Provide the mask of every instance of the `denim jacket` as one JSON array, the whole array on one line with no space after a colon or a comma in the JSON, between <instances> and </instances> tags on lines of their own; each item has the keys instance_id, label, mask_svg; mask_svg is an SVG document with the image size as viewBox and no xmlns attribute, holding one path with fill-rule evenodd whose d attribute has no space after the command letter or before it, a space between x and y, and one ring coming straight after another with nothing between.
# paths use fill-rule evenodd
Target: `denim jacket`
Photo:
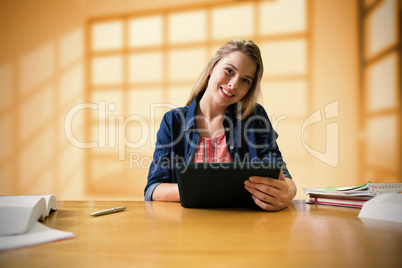
<instances>
[{"instance_id":1,"label":"denim jacket","mask_svg":"<svg viewBox=\"0 0 402 268\"><path fill-rule=\"evenodd\" d=\"M177 179L174 167L176 163L183 162L190 163L198 146L200 137L195 124L195 116L197 104L202 96L199 94L189 106L174 109L166 113L163 118L157 136L156 148L154 153L153 160L150 166L148 177L148 181L144 191L145 201L151 201L154 189L161 183L177 183ZM246 118L242 120L236 118L233 107L229 107L224 116L223 123L228 150L233 162L275 161L281 163L283 172L285 177L291 178L276 142L278 135L273 128L266 112L261 105L257 104L255 110Z\"/></svg>"}]
</instances>

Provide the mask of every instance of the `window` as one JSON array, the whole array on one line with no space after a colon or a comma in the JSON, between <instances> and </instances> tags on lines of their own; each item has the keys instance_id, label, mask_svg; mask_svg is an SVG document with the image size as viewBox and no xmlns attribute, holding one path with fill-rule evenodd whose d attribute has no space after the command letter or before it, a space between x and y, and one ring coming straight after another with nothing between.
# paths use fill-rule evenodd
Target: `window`
<instances>
[{"instance_id":1,"label":"window","mask_svg":"<svg viewBox=\"0 0 402 268\"><path fill-rule=\"evenodd\" d=\"M154 148L156 132L164 112L174 107L184 106L195 81L216 49L228 40L235 38L252 39L260 46L265 64L265 74L262 81L263 95L262 103L266 108L270 116L275 118L285 115L287 121L280 124L279 131L300 129L307 112L310 95L310 77L308 53L310 42L308 23L309 1L276 0L278 1L253 1L218 4L150 12L146 14L127 14L110 18L89 20L87 26L88 39L87 67L89 80L87 86L87 98L90 102L104 105L101 120L97 111L89 111L87 135L104 147L88 150L86 159L88 163L87 185L89 190L93 192L134 190L133 195L141 198ZM301 140L284 135L279 142L282 150L289 151L289 160L302 167L307 167ZM289 95L299 99L298 104L287 109L280 105ZM100 138L106 139L101 143Z\"/></svg>"},{"instance_id":2,"label":"window","mask_svg":"<svg viewBox=\"0 0 402 268\"><path fill-rule=\"evenodd\" d=\"M398 28L401 24L401 19L398 15L400 1L393 0L375 1L368 1L360 0L360 26L361 52L360 56L361 68L361 86L362 102L360 111L361 123L361 131L365 134L361 144L361 176L369 180L381 182L399 181L401 177L401 124L402 120L401 97L402 87L400 79L401 75L400 67L402 58L400 50L401 42Z\"/></svg>"}]
</instances>

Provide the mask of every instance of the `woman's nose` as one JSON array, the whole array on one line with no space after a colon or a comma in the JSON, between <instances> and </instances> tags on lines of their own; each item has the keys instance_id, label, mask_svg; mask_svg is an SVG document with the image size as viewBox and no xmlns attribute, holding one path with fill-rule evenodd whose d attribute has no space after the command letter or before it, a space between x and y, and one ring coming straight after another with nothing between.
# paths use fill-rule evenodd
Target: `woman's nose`
<instances>
[{"instance_id":1,"label":"woman's nose","mask_svg":"<svg viewBox=\"0 0 402 268\"><path fill-rule=\"evenodd\" d=\"M238 79L239 81L238 77L232 77L228 84L230 88L236 90L238 86Z\"/></svg>"}]
</instances>

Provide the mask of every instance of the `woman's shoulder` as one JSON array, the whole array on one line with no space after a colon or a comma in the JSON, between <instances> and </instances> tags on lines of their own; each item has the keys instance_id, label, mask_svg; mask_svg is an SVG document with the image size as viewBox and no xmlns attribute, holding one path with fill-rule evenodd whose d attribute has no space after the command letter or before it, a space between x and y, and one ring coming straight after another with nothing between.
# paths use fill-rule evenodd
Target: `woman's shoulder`
<instances>
[{"instance_id":1,"label":"woman's shoulder","mask_svg":"<svg viewBox=\"0 0 402 268\"><path fill-rule=\"evenodd\" d=\"M247 126L253 128L259 128L261 129L272 128L271 120L270 119L264 107L260 104L256 103L253 111L244 121Z\"/></svg>"},{"instance_id":2,"label":"woman's shoulder","mask_svg":"<svg viewBox=\"0 0 402 268\"><path fill-rule=\"evenodd\" d=\"M256 103L254 109L250 114L249 117L252 116L265 116L263 117L267 116L267 112L266 111L262 105L258 103Z\"/></svg>"},{"instance_id":3,"label":"woman's shoulder","mask_svg":"<svg viewBox=\"0 0 402 268\"><path fill-rule=\"evenodd\" d=\"M177 119L181 120L185 119L189 111L189 106L186 106L182 107L177 107L172 109L165 113L164 118L168 120L169 121L173 120L177 120Z\"/></svg>"}]
</instances>

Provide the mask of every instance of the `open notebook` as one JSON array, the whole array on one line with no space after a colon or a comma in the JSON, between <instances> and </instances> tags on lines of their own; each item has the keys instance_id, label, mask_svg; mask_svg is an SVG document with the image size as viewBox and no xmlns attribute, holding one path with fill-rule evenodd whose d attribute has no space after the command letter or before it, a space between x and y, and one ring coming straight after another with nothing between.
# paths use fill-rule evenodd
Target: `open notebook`
<instances>
[{"instance_id":1,"label":"open notebook","mask_svg":"<svg viewBox=\"0 0 402 268\"><path fill-rule=\"evenodd\" d=\"M38 221L49 216L50 212L57 209L57 198L53 195L27 195L25 196L0 196L0 251L39 244L74 237L73 233L56 230L47 227Z\"/></svg>"}]
</instances>

